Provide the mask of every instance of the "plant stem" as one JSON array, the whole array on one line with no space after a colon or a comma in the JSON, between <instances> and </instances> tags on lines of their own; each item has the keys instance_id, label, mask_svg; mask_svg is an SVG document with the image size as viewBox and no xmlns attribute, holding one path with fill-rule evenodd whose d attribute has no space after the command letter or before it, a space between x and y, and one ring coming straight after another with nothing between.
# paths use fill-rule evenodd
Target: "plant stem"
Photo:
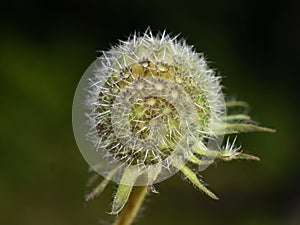
<instances>
[{"instance_id":1,"label":"plant stem","mask_svg":"<svg viewBox=\"0 0 300 225\"><path fill-rule=\"evenodd\" d=\"M147 193L147 186L135 186L124 208L121 213L121 214L117 219L113 225L131 225L138 213L140 208Z\"/></svg>"}]
</instances>

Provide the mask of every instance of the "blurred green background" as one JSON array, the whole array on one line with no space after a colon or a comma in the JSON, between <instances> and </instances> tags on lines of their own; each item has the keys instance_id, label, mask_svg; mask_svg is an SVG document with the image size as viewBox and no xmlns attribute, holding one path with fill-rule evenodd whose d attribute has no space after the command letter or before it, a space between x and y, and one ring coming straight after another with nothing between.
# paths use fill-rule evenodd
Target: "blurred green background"
<instances>
[{"instance_id":1,"label":"blurred green background","mask_svg":"<svg viewBox=\"0 0 300 225\"><path fill-rule=\"evenodd\" d=\"M150 194L137 224L210 225L223 224L242 225L300 225L299 132L299 85L297 81L300 49L299 12L296 2L288 1L278 4L254 0L202 1L190 0L154 1L29 1L2 2L0 12L0 154L0 225L89 225L109 222L111 218L108 214L116 185L111 185L101 196L86 204L83 197L88 190L85 186L89 176L88 167L77 147L72 133L71 112L73 95L80 78L87 67L99 54L96 50L106 50L119 39L123 39L136 30L144 31L150 25L154 32L165 29L174 34L181 33L197 50L205 53L212 68L217 68L222 75L225 95L248 101L251 106L250 115L262 124L277 129L277 134L246 134L240 136L238 143L242 143L245 150L261 157L261 162L238 161L212 166L202 173L203 178L221 199L215 201L200 193L177 175L157 185L160 195Z\"/></svg>"}]
</instances>

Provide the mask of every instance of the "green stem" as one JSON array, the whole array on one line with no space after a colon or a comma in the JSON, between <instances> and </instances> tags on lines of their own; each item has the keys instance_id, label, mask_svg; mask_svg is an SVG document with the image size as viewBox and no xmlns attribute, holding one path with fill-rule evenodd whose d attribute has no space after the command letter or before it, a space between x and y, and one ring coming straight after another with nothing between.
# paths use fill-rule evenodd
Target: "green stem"
<instances>
[{"instance_id":1,"label":"green stem","mask_svg":"<svg viewBox=\"0 0 300 225\"><path fill-rule=\"evenodd\" d=\"M147 186L135 186L133 190L123 210L122 210L121 214L117 219L113 225L131 225L138 213L145 197L147 193Z\"/></svg>"}]
</instances>

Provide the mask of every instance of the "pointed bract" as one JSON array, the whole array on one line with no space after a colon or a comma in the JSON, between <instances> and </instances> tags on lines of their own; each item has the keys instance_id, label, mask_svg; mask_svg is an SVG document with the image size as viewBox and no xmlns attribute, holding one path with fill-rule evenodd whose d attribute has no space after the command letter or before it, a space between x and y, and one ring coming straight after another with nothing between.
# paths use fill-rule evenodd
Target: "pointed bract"
<instances>
[{"instance_id":1,"label":"pointed bract","mask_svg":"<svg viewBox=\"0 0 300 225\"><path fill-rule=\"evenodd\" d=\"M125 171L122 178L122 180L123 182L120 183L126 183L130 184L128 185L119 184L118 190L117 191L114 197L111 214L118 214L122 209L126 203L129 197L136 180L139 175L137 171L129 167Z\"/></svg>"},{"instance_id":2,"label":"pointed bract","mask_svg":"<svg viewBox=\"0 0 300 225\"><path fill-rule=\"evenodd\" d=\"M188 180L192 182L198 189L202 191L206 194L213 199L218 200L219 198L203 184L200 181L196 175L191 169L186 166L180 169L182 173L186 176Z\"/></svg>"}]
</instances>

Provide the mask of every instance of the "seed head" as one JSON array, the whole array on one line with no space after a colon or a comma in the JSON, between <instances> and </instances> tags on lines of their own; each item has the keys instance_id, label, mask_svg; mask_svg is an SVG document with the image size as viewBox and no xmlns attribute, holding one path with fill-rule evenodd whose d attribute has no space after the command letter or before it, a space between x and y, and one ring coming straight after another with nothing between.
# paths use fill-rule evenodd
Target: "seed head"
<instances>
[{"instance_id":1,"label":"seed head","mask_svg":"<svg viewBox=\"0 0 300 225\"><path fill-rule=\"evenodd\" d=\"M140 185L159 182L169 177L183 167L199 147L207 151L211 151L210 157L214 158L222 139L222 131L225 127L220 118L226 114L225 105L220 83L220 78L208 67L203 55L196 52L182 40L178 40L164 32L155 36L148 30L142 35L135 34L126 41L120 41L119 44L107 51L103 51L101 56L94 61L84 74L76 91L73 110L73 120L76 139L82 153L90 165L98 172L105 177L109 176L110 171L116 170L115 175L109 178L117 183ZM128 168L136 172L136 177L130 181L122 179L124 171Z\"/></svg>"}]
</instances>

